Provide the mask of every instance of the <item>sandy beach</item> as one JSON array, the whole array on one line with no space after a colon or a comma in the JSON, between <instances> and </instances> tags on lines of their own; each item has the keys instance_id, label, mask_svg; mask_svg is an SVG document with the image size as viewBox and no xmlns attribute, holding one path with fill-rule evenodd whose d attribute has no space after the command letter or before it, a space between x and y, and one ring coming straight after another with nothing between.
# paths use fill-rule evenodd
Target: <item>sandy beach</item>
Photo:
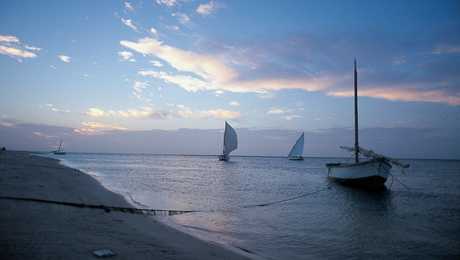
<instances>
[{"instance_id":1,"label":"sandy beach","mask_svg":"<svg viewBox=\"0 0 460 260\"><path fill-rule=\"evenodd\" d=\"M164 225L149 216L94 209L73 207L35 202L0 199L0 259L81 259L96 258L92 251L100 249L110 249L116 254L112 259L249 259L244 256L215 244L202 241ZM56 160L32 155L26 152L2 152L0 156L0 197L23 197L100 205L100 204L121 207L132 207L123 197L109 191L89 175L62 165Z\"/></svg>"}]
</instances>

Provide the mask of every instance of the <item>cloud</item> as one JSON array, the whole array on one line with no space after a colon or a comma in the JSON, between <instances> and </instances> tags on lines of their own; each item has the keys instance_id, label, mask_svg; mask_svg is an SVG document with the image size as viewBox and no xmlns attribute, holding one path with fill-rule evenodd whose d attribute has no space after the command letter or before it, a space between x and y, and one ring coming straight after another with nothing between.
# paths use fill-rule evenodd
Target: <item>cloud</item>
<instances>
[{"instance_id":1,"label":"cloud","mask_svg":"<svg viewBox=\"0 0 460 260\"><path fill-rule=\"evenodd\" d=\"M201 4L197 7L196 12L200 14L201 15L206 16L204 15L209 15L214 12L215 12L217 8L215 2L213 1L208 2L210 3L205 4Z\"/></svg>"},{"instance_id":2,"label":"cloud","mask_svg":"<svg viewBox=\"0 0 460 260\"><path fill-rule=\"evenodd\" d=\"M15 36L9 35L0 35L0 42L15 43L20 43L19 39Z\"/></svg>"},{"instance_id":3,"label":"cloud","mask_svg":"<svg viewBox=\"0 0 460 260\"><path fill-rule=\"evenodd\" d=\"M93 117L102 117L110 115L108 114L103 110L98 108L97 108L89 108L87 112L86 111L86 115Z\"/></svg>"},{"instance_id":4,"label":"cloud","mask_svg":"<svg viewBox=\"0 0 460 260\"><path fill-rule=\"evenodd\" d=\"M442 46L439 46L435 48L432 52L434 54L456 54L460 53L460 46L446 45Z\"/></svg>"},{"instance_id":5,"label":"cloud","mask_svg":"<svg viewBox=\"0 0 460 260\"><path fill-rule=\"evenodd\" d=\"M35 58L37 55L34 53L29 51L18 49L13 47L9 47L1 45L0 46L0 54L6 55L15 58L15 57L22 58Z\"/></svg>"},{"instance_id":6,"label":"cloud","mask_svg":"<svg viewBox=\"0 0 460 260\"><path fill-rule=\"evenodd\" d=\"M197 53L180 49L167 45L160 41L150 38L143 38L136 42L128 41L121 41L120 44L125 47L145 55L150 55L161 59L169 64L180 72L192 73L194 75L186 74L173 74L165 72L151 71L139 71L140 75L152 77L160 79L168 83L174 84L192 92L208 90L224 90L232 92L244 92L263 93L285 89L299 89L307 91L317 91L325 89L337 80L332 77L319 77L289 78L282 78L250 80L237 80L239 75L237 71L227 65L218 58L210 55Z\"/></svg>"},{"instance_id":7,"label":"cloud","mask_svg":"<svg viewBox=\"0 0 460 260\"><path fill-rule=\"evenodd\" d=\"M151 27L150 30L150 32L155 38L158 37L158 31L153 27Z\"/></svg>"},{"instance_id":8,"label":"cloud","mask_svg":"<svg viewBox=\"0 0 460 260\"><path fill-rule=\"evenodd\" d=\"M127 130L127 128L115 125L113 125L97 122L83 122L81 123L82 127L74 129L74 132L80 134L87 135L100 134L104 134L104 132L108 131L112 131L116 130L120 131Z\"/></svg>"},{"instance_id":9,"label":"cloud","mask_svg":"<svg viewBox=\"0 0 460 260\"><path fill-rule=\"evenodd\" d=\"M41 48L33 46L25 45L24 48L31 51L37 51L37 52L41 50Z\"/></svg>"},{"instance_id":10,"label":"cloud","mask_svg":"<svg viewBox=\"0 0 460 260\"><path fill-rule=\"evenodd\" d=\"M272 108L266 113L272 115L277 115L286 113L287 112L280 108Z\"/></svg>"},{"instance_id":11,"label":"cloud","mask_svg":"<svg viewBox=\"0 0 460 260\"><path fill-rule=\"evenodd\" d=\"M64 55L58 55L57 57L62 61L65 63L70 63L71 61L71 57Z\"/></svg>"},{"instance_id":12,"label":"cloud","mask_svg":"<svg viewBox=\"0 0 460 260\"><path fill-rule=\"evenodd\" d=\"M156 60L154 60L150 61L151 64L156 67L163 67L163 65L160 61Z\"/></svg>"},{"instance_id":13,"label":"cloud","mask_svg":"<svg viewBox=\"0 0 460 260\"><path fill-rule=\"evenodd\" d=\"M129 118L144 119L148 118L155 119L163 119L167 118L169 114L166 112L153 110L153 107L143 107L135 109L117 110L105 110L98 108L93 107L88 109L86 115L93 117L118 117Z\"/></svg>"},{"instance_id":14,"label":"cloud","mask_svg":"<svg viewBox=\"0 0 460 260\"><path fill-rule=\"evenodd\" d=\"M302 118L302 116L294 114L292 115L288 115L284 117L285 119L289 121L297 118Z\"/></svg>"},{"instance_id":15,"label":"cloud","mask_svg":"<svg viewBox=\"0 0 460 260\"><path fill-rule=\"evenodd\" d=\"M335 88L339 85L346 83L350 76L348 72L341 69L333 70L326 74L321 72L309 73L284 73L278 69L281 75L267 74L264 70L254 78L244 75L240 75L239 71L225 63L222 55L210 55L206 53L198 53L174 47L156 39L148 38L143 38L136 41L120 41L121 45L142 54L156 57L177 70L168 72L164 71L143 70L138 72L139 75L159 79L168 84L179 86L189 92L208 91L223 91L243 93L255 93L263 97L272 96L275 91L296 89L311 92L323 92L330 96L351 96L351 91L345 91ZM446 88L456 90L455 86L446 86L447 79L441 82L445 88L436 90L431 85L440 83L432 80L421 86L414 83L416 79L405 77L403 73L383 78L373 71L362 69L363 74L369 80L375 82L387 81L384 86L388 87L373 86L360 90L361 95L389 100L434 102L455 105L459 104L459 92L448 93ZM408 58L395 55L400 58L390 60L392 65L405 63ZM445 52L454 53L458 49L452 47L448 48L438 48L439 53ZM406 80L408 85L395 85L392 81L399 80Z\"/></svg>"},{"instance_id":16,"label":"cloud","mask_svg":"<svg viewBox=\"0 0 460 260\"><path fill-rule=\"evenodd\" d=\"M228 104L231 106L236 106L236 107L240 106L240 103L237 101L232 101Z\"/></svg>"},{"instance_id":17,"label":"cloud","mask_svg":"<svg viewBox=\"0 0 460 260\"><path fill-rule=\"evenodd\" d=\"M156 3L159 5L164 5L168 7L171 7L176 5L178 1L176 0L156 0Z\"/></svg>"},{"instance_id":18,"label":"cloud","mask_svg":"<svg viewBox=\"0 0 460 260\"><path fill-rule=\"evenodd\" d=\"M212 88L208 83L195 77L187 75L172 75L165 72L149 71L139 71L138 73L139 75L151 77L163 80L164 82L174 84L179 86L190 92L196 92L202 90L208 90Z\"/></svg>"},{"instance_id":19,"label":"cloud","mask_svg":"<svg viewBox=\"0 0 460 260\"><path fill-rule=\"evenodd\" d=\"M302 108L304 107L299 107L292 109L288 109L276 107L272 107L267 113L269 115L274 115L283 116L283 118L289 121L298 118L302 118L302 116L294 113L305 110Z\"/></svg>"},{"instance_id":20,"label":"cloud","mask_svg":"<svg viewBox=\"0 0 460 260\"><path fill-rule=\"evenodd\" d=\"M361 96L384 99L394 101L428 102L441 103L445 103L451 105L456 106L460 105L460 94L452 95L440 90L430 90L418 89L414 87L376 87L374 88L360 89L358 93L360 97ZM342 97L350 97L354 96L353 90L337 90L326 93L331 96Z\"/></svg>"},{"instance_id":21,"label":"cloud","mask_svg":"<svg viewBox=\"0 0 460 260\"><path fill-rule=\"evenodd\" d=\"M131 19L127 19L121 18L121 20L123 24L137 32L138 32L138 29L134 24Z\"/></svg>"},{"instance_id":22,"label":"cloud","mask_svg":"<svg viewBox=\"0 0 460 260\"><path fill-rule=\"evenodd\" d=\"M163 119L167 118L168 114L167 112L155 111L150 107L144 107L139 109L135 109L121 110L117 111L118 115L119 115L126 118L144 118L159 119Z\"/></svg>"},{"instance_id":23,"label":"cloud","mask_svg":"<svg viewBox=\"0 0 460 260\"><path fill-rule=\"evenodd\" d=\"M133 58L133 53L128 51L120 51L119 50L118 55L123 61L128 61L133 62L137 61Z\"/></svg>"},{"instance_id":24,"label":"cloud","mask_svg":"<svg viewBox=\"0 0 460 260\"><path fill-rule=\"evenodd\" d=\"M325 89L336 81L326 78L322 79L311 79L307 78L303 79L271 79L257 80L237 81L225 83L215 83L206 81L189 75L171 74L161 71L138 71L139 75L162 79L164 82L176 85L190 92L194 92L208 90L223 90L232 92L247 93L265 93L270 91L274 91L286 89L299 89L307 91L319 91Z\"/></svg>"},{"instance_id":25,"label":"cloud","mask_svg":"<svg viewBox=\"0 0 460 260\"><path fill-rule=\"evenodd\" d=\"M193 110L190 108L186 106L180 104L178 105L173 105L175 110L171 111L171 115L183 118L193 118L198 119L209 118L222 119L226 120L239 118L241 116L240 112L227 110L218 108L217 109L201 110Z\"/></svg>"},{"instance_id":26,"label":"cloud","mask_svg":"<svg viewBox=\"0 0 460 260\"><path fill-rule=\"evenodd\" d=\"M120 44L125 47L133 50L145 55L155 56L169 63L173 67L179 71L184 72L191 72L208 81L215 82L224 82L233 79L238 74L233 69L225 65L222 61L215 57L209 55L196 53L184 50L167 45L160 41L150 38L143 38L137 42L125 41L121 41Z\"/></svg>"},{"instance_id":27,"label":"cloud","mask_svg":"<svg viewBox=\"0 0 460 260\"><path fill-rule=\"evenodd\" d=\"M178 13L174 13L170 14L174 17L176 17L181 24L186 24L190 22L190 17L187 15L186 14L177 12Z\"/></svg>"},{"instance_id":28,"label":"cloud","mask_svg":"<svg viewBox=\"0 0 460 260\"><path fill-rule=\"evenodd\" d=\"M145 101L150 101L150 99L147 99L142 96L143 91L150 85L146 82L135 81L133 85L133 94L137 99Z\"/></svg>"},{"instance_id":29,"label":"cloud","mask_svg":"<svg viewBox=\"0 0 460 260\"><path fill-rule=\"evenodd\" d=\"M180 29L180 27L176 25L171 25L173 26L166 26L166 28L172 31L179 31Z\"/></svg>"},{"instance_id":30,"label":"cloud","mask_svg":"<svg viewBox=\"0 0 460 260\"><path fill-rule=\"evenodd\" d=\"M49 103L44 105L48 108L49 108L49 110L53 112L66 113L70 113L71 111L67 109L64 109L58 108L54 105Z\"/></svg>"},{"instance_id":31,"label":"cloud","mask_svg":"<svg viewBox=\"0 0 460 260\"><path fill-rule=\"evenodd\" d=\"M0 35L0 54L2 54L10 57L16 59L20 62L22 61L21 58L33 58L37 57L36 51L37 52L41 50L41 48L31 46L23 44L20 41L16 36L10 35Z\"/></svg>"},{"instance_id":32,"label":"cloud","mask_svg":"<svg viewBox=\"0 0 460 260\"><path fill-rule=\"evenodd\" d=\"M58 137L53 135L48 135L44 133L38 131L34 131L33 134L36 136L47 139L54 139Z\"/></svg>"},{"instance_id":33,"label":"cloud","mask_svg":"<svg viewBox=\"0 0 460 260\"><path fill-rule=\"evenodd\" d=\"M333 77L328 77L318 77L314 78L310 77L300 78L291 78L267 79L253 80L237 81L223 84L221 88L228 91L237 92L243 92L264 93L272 91L276 91L286 89L298 89L310 92L323 90L328 88L336 82L336 79Z\"/></svg>"},{"instance_id":34,"label":"cloud","mask_svg":"<svg viewBox=\"0 0 460 260\"><path fill-rule=\"evenodd\" d=\"M130 11L134 11L134 8L130 2L124 2L124 5L126 9Z\"/></svg>"},{"instance_id":35,"label":"cloud","mask_svg":"<svg viewBox=\"0 0 460 260\"><path fill-rule=\"evenodd\" d=\"M201 115L205 117L212 117L218 119L222 119L226 120L231 119L235 119L240 117L240 112L232 111L221 109L215 109L213 110L202 111L201 114Z\"/></svg>"}]
</instances>

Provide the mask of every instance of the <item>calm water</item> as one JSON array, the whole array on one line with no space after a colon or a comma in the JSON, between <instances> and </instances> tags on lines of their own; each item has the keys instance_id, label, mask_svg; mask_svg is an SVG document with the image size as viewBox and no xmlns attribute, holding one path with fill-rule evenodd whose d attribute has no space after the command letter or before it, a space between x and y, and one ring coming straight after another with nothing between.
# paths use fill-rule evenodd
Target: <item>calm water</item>
<instances>
[{"instance_id":1,"label":"calm water","mask_svg":"<svg viewBox=\"0 0 460 260\"><path fill-rule=\"evenodd\" d=\"M264 258L278 259L333 258L356 256L364 258L421 256L437 258L445 255L460 256L460 161L410 160L411 167L404 175L396 170L392 172L396 177L390 188L382 192L366 192L341 186L326 180L325 162L341 161L337 159L308 158L304 161L291 161L281 158L232 157L232 161L228 163L219 162L216 157L206 156L109 155L97 154L69 154L64 157L64 163L91 174L110 190L122 194L130 201L140 207L163 209L198 210L203 212L167 217L179 227L202 238L220 242L233 247L249 251ZM278 201L302 195L298 199L256 207L250 206ZM392 184L389 178L387 186Z\"/></svg>"}]
</instances>

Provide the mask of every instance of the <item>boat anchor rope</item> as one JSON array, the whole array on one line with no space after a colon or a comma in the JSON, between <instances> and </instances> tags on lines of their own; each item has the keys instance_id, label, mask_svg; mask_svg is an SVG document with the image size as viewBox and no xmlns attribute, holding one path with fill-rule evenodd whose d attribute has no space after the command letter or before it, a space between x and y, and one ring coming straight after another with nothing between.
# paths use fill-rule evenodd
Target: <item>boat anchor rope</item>
<instances>
[{"instance_id":1,"label":"boat anchor rope","mask_svg":"<svg viewBox=\"0 0 460 260\"><path fill-rule=\"evenodd\" d=\"M127 207L109 206L101 204L97 205L95 204L91 204L51 200L44 199L23 197L1 196L0 195L0 199L7 200L26 201L30 202L43 203L67 206L81 208L97 209L101 209L107 212L115 211L125 213L146 215L155 216L172 216L182 214L198 212L210 212L231 211L235 210L221 210L217 209L213 210L187 210L165 209L136 208L132 207ZM238 208L249 208L269 206L290 201L313 195L330 188L330 186L326 186L328 187L311 192L304 193L296 196L280 200L269 202L250 205L245 205Z\"/></svg>"}]
</instances>

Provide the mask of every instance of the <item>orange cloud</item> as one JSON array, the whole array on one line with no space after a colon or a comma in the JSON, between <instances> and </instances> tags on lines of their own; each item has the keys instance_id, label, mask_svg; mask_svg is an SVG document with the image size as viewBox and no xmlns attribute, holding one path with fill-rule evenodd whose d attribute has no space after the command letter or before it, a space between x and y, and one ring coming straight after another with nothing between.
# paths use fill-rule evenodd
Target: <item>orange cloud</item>
<instances>
[{"instance_id":1,"label":"orange cloud","mask_svg":"<svg viewBox=\"0 0 460 260\"><path fill-rule=\"evenodd\" d=\"M384 88L371 88L359 90L359 96L363 96L383 99L395 101L412 101L425 102L444 103L455 106L460 105L460 95L450 95L444 91L438 90L427 90L417 89L413 87L399 88ZM350 97L354 95L353 90L338 90L326 93L331 96L344 97Z\"/></svg>"}]
</instances>

